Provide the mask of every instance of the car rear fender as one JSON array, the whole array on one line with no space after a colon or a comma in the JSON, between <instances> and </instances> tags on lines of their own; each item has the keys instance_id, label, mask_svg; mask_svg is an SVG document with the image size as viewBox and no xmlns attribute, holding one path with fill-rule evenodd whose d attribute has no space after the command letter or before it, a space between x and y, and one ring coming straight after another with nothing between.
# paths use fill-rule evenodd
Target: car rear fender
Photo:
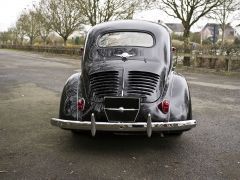
<instances>
[{"instance_id":1,"label":"car rear fender","mask_svg":"<svg viewBox=\"0 0 240 180\"><path fill-rule=\"evenodd\" d=\"M81 93L80 86L80 77L81 73L76 73L71 76L70 76L66 82L62 92L60 103L59 118L69 120L78 120L78 116L79 116L77 108L77 104L79 93Z\"/></svg>"},{"instance_id":2,"label":"car rear fender","mask_svg":"<svg viewBox=\"0 0 240 180\"><path fill-rule=\"evenodd\" d=\"M170 74L171 78L169 78L169 87L163 99L168 99L170 102L170 114L169 119L172 121L180 121L192 119L192 115L191 100L189 88L186 80L182 75L178 74L175 72L171 72Z\"/></svg>"}]
</instances>

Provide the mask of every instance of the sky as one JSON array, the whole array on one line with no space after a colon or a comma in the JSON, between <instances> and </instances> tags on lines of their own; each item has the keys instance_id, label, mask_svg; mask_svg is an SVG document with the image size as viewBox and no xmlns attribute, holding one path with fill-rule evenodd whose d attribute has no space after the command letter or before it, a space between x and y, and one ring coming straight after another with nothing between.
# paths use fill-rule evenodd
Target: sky
<instances>
[{"instance_id":1,"label":"sky","mask_svg":"<svg viewBox=\"0 0 240 180\"><path fill-rule=\"evenodd\" d=\"M6 31L8 28L13 27L17 19L20 15L22 11L26 8L28 9L32 7L32 5L36 3L36 4L41 0L0 0L0 31ZM163 12L159 10L152 10L148 11L144 11L139 13L134 14L134 19L139 19L148 20L156 22L160 19L165 22L167 23L171 22L172 23L180 23L180 21L167 15ZM207 22L213 22L207 19L202 19L190 30L195 31L197 31L203 27Z\"/></svg>"},{"instance_id":2,"label":"sky","mask_svg":"<svg viewBox=\"0 0 240 180\"><path fill-rule=\"evenodd\" d=\"M32 4L36 2L39 2L39 0L4 0L0 0L0 31L5 31L10 27L14 26L15 23L17 19L20 15L24 8L28 8L32 7Z\"/></svg>"}]
</instances>

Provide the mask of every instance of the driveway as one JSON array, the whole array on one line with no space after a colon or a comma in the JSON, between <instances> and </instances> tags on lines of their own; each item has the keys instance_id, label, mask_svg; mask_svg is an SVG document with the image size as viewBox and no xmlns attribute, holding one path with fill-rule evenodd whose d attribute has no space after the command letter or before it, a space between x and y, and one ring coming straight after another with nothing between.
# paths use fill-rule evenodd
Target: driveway
<instances>
[{"instance_id":1,"label":"driveway","mask_svg":"<svg viewBox=\"0 0 240 180\"><path fill-rule=\"evenodd\" d=\"M107 135L99 135L94 138L87 136L74 136L69 132L51 126L49 122L51 117L57 117L61 92L65 82L70 75L78 71L80 67L80 58L60 57L52 55L37 54L26 52L0 49L0 179L239 179L240 175L240 82L239 77L233 77L208 74L183 73L189 82L192 97L193 113L193 118L199 121L197 127L179 137L168 136L162 137L156 135L151 138L145 136Z\"/></svg>"}]
</instances>

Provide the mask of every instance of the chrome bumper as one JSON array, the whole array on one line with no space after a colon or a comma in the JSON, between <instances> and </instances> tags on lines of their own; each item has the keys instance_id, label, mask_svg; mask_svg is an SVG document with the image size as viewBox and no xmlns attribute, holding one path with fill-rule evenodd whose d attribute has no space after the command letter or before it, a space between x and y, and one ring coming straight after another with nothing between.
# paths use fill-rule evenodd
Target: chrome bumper
<instances>
[{"instance_id":1,"label":"chrome bumper","mask_svg":"<svg viewBox=\"0 0 240 180\"><path fill-rule=\"evenodd\" d=\"M188 130L195 127L196 125L196 120L177 121L175 122L152 122L151 120L151 116L149 113L147 122L135 122L131 123L109 122L95 122L95 118L93 113L90 120L92 121L76 121L66 120L54 118L51 119L51 124L55 126L59 127L63 129L67 129L86 130L91 130L92 137L96 135L96 130L103 131L124 132L147 132L148 137L151 137L152 131L154 132L175 131L181 131Z\"/></svg>"}]
</instances>

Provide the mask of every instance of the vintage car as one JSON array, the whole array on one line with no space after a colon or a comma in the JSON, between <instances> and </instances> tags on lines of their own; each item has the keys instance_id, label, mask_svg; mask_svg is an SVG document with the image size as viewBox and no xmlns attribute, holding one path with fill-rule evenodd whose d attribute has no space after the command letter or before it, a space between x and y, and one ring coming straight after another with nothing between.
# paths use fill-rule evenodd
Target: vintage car
<instances>
[{"instance_id":1,"label":"vintage car","mask_svg":"<svg viewBox=\"0 0 240 180\"><path fill-rule=\"evenodd\" d=\"M145 21L129 20L102 23L95 26L90 29L87 36L81 64L81 72L72 75L67 81L65 85L61 96L59 118L51 118L51 124L67 130L84 132L89 131L94 137L97 131L125 132L123 133L136 132L145 132L150 138L153 132L163 133L172 133L178 135L196 126L196 120L192 120L192 112L190 92L185 78L181 75L173 71L173 54L171 44L171 39L167 26Z\"/></svg>"}]
</instances>

